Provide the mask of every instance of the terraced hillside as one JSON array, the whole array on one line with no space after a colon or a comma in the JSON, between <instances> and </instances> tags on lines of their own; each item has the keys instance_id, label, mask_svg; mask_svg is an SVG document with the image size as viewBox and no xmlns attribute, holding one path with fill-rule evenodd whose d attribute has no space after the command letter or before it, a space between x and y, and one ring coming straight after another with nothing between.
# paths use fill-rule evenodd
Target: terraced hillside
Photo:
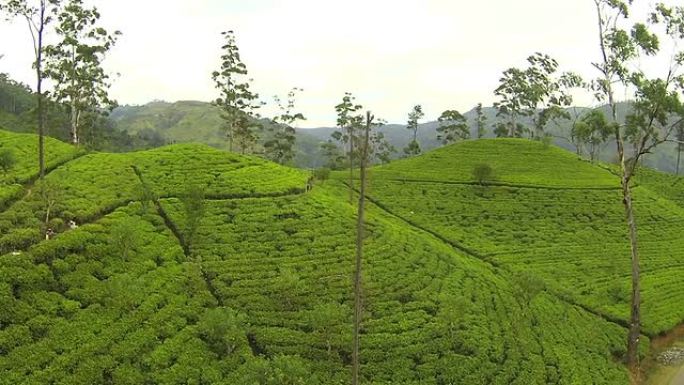
<instances>
[{"instance_id":1,"label":"terraced hillside","mask_svg":"<svg viewBox=\"0 0 684 385\"><path fill-rule=\"evenodd\" d=\"M0 219L0 384L345 384L350 376L353 259L355 208L347 203L346 187L340 179L320 182L307 192L308 173L195 145L176 145L155 150L128 154L88 154L55 168L42 184L22 183L25 194L9 202ZM367 384L626 384L627 370L615 359L623 353L626 331L620 324L624 302L601 304L603 271L625 279L622 261L599 250L602 235L617 245L622 233L619 222L592 235L586 228L619 214L610 173L578 162L570 155L523 141L483 141L467 143L373 170L371 196L379 204L369 207L364 268L364 317L362 341L362 374ZM650 258L644 275L659 278L661 285L649 284L650 317L648 330L664 330L678 315L676 281L664 273L675 264L663 256ZM486 188L473 187L469 169L494 151L520 152L522 158L494 164L500 184ZM643 187L639 193L640 212L655 217L677 206ZM56 192L50 225L58 234L50 240L43 240L45 205L43 183ZM572 262L554 256L559 250L575 251ZM200 187L205 197L192 202L187 192ZM570 290L573 281L589 288L584 294ZM429 159L439 157L442 177ZM573 240L557 233L586 233ZM524 162L532 160L538 167L526 172ZM671 288L671 297L652 297ZM594 245L591 253L583 251L587 243ZM653 239L654 248L668 243ZM79 226L73 229L66 224L73 219ZM200 218L192 232L192 218ZM610 287L616 298L624 294ZM620 249L604 246L615 255Z\"/></svg>"},{"instance_id":2,"label":"terraced hillside","mask_svg":"<svg viewBox=\"0 0 684 385\"><path fill-rule=\"evenodd\" d=\"M0 174L0 207L4 207L11 201L19 198L24 193L23 186L30 184L38 175L38 158L37 154L38 140L36 135L11 133L0 129L0 150L9 149L15 162L11 169ZM80 155L79 151L64 143L52 138L45 138L46 158L46 168L50 170Z\"/></svg>"},{"instance_id":3,"label":"terraced hillside","mask_svg":"<svg viewBox=\"0 0 684 385\"><path fill-rule=\"evenodd\" d=\"M629 249L618 180L609 172L578 159L572 154L534 142L517 140L489 140L478 142L467 142L435 151L423 157L400 161L374 170L371 196L377 204L410 224L428 231L469 254L509 272L526 272L542 278L555 294L616 321L626 323L628 311L630 269ZM644 170L634 191L642 261L643 283L643 317L645 332L651 335L667 331L684 320L684 290L680 278L684 272L684 241L680 236L684 230L684 213L675 177ZM494 176L484 188L473 180L473 166L486 163L492 167Z\"/></svg>"}]
</instances>

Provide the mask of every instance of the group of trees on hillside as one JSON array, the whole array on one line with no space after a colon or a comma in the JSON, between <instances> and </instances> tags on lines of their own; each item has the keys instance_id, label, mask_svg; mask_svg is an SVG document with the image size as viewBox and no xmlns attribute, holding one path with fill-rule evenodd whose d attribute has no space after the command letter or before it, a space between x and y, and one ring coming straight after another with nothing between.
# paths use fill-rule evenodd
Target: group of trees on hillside
<instances>
[{"instance_id":1,"label":"group of trees on hillside","mask_svg":"<svg viewBox=\"0 0 684 385\"><path fill-rule=\"evenodd\" d=\"M45 171L44 136L49 135L68 140L76 146L84 144L99 149L130 149L155 145L151 138L135 137L117 130L106 116L117 103L109 97L108 91L111 85L110 75L105 72L102 65L107 54L116 43L120 31L111 32L101 26L99 20L101 15L96 7L88 7L80 0L2 0L0 4L0 13L8 20L19 19L27 24L31 37L30 46L33 51L35 60L34 65L36 77L35 92L27 85L14 81L6 74L0 74L0 123L13 130L32 132L36 126L39 137L39 173L41 178ZM48 78L55 86L49 91L44 90L44 82ZM52 40L55 44L45 44Z\"/></svg>"},{"instance_id":2,"label":"group of trees on hillside","mask_svg":"<svg viewBox=\"0 0 684 385\"><path fill-rule=\"evenodd\" d=\"M295 111L296 94L304 90L295 86L288 94L285 102L278 96L274 96L274 100L281 114L264 121L258 111L265 103L259 100L259 95L251 90L251 80L247 77L248 69L241 59L235 36L233 31L226 31L221 33L225 41L222 47L221 64L220 69L212 73L212 79L220 95L214 100L214 105L220 108L223 121L223 129L229 144L229 151L239 150L243 154L258 154L280 164L289 164L295 156L295 132L294 127L298 121L306 119L304 115Z\"/></svg>"}]
</instances>

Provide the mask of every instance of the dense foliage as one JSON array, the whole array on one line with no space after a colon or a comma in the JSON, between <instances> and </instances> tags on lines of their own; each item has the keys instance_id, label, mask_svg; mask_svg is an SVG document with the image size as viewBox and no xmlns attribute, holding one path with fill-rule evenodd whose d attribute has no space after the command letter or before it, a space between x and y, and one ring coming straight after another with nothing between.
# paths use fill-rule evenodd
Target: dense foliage
<instances>
[{"instance_id":1,"label":"dense foliage","mask_svg":"<svg viewBox=\"0 0 684 385\"><path fill-rule=\"evenodd\" d=\"M383 207L416 225L434 233L484 260L511 271L526 271L543 278L558 295L625 323L628 319L629 287L629 246L617 179L608 172L536 143L505 140L465 143L435 151L419 159L398 162L376 170L372 197ZM642 251L644 328L646 333L654 335L671 329L684 319L684 310L675 304L684 302L684 292L676 277L684 266L684 255L674 251L680 249L684 213L676 178L645 170L640 180L644 184L634 189ZM491 162L496 178L486 186L471 185L470 164L478 159L478 155L495 153L507 162ZM534 170L518 168L517 162L534 155L539 166ZM439 165L453 166L439 178L436 173L421 175L426 170L443 170ZM504 153L505 145L518 153ZM408 174L420 176L413 179L406 178ZM526 154L525 148L537 150ZM526 183L515 184L512 178ZM454 159L453 163L447 163L446 158Z\"/></svg>"},{"instance_id":2,"label":"dense foliage","mask_svg":"<svg viewBox=\"0 0 684 385\"><path fill-rule=\"evenodd\" d=\"M165 144L165 139L156 132L151 130L139 132L127 132L116 127L115 122L99 114L84 114L81 129L81 144L88 148L107 151L128 151L136 149L155 147ZM26 133L36 133L36 97L28 86L14 81L6 74L0 72L0 129ZM46 100L47 135L67 142L70 138L70 119L68 106Z\"/></svg>"},{"instance_id":3,"label":"dense foliage","mask_svg":"<svg viewBox=\"0 0 684 385\"><path fill-rule=\"evenodd\" d=\"M0 306L0 384L66 383L73 384L184 384L188 383L301 384L348 383L350 374L353 260L355 209L347 203L346 172L318 182L308 193L309 174L305 172L199 145L178 145L129 154L80 154L57 142L50 144L65 150L43 183L33 184L35 162L18 157L2 188L17 187L21 193L10 200L0 216ZM363 383L384 384L534 384L625 384L628 373L616 358L624 354L624 303L622 288L614 285L626 279L622 259L613 257L624 250L624 230L608 220L619 213L610 173L557 149L521 140L492 140L464 143L371 170L369 207L363 272L364 306L361 352ZM665 330L682 318L677 275L684 262L669 250L678 230L676 218L683 209L653 191L645 179L637 195L642 218L667 223L659 235L646 221L642 227L650 252L644 265L645 319L649 334ZM30 147L33 136L3 133L2 148ZM481 186L473 180L473 166L487 164L493 169L495 181ZM54 200L49 225L57 234L44 240L46 201ZM487 159L491 153L511 155L507 163ZM537 169L523 168L522 163L533 161Z\"/></svg>"}]
</instances>

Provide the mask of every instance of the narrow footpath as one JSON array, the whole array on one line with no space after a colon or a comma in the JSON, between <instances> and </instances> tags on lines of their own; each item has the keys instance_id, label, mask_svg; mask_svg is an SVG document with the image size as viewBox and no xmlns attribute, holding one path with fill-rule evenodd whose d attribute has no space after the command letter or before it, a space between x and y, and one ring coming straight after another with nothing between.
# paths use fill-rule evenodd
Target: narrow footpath
<instances>
[{"instance_id":1,"label":"narrow footpath","mask_svg":"<svg viewBox=\"0 0 684 385\"><path fill-rule=\"evenodd\" d=\"M668 385L684 385L684 364L682 364L679 368L679 369L676 373L673 378Z\"/></svg>"},{"instance_id":2,"label":"narrow footpath","mask_svg":"<svg viewBox=\"0 0 684 385\"><path fill-rule=\"evenodd\" d=\"M684 323L664 335L656 338L651 341L651 346L652 354L645 363L648 376L645 382L646 385L684 385Z\"/></svg>"}]
</instances>

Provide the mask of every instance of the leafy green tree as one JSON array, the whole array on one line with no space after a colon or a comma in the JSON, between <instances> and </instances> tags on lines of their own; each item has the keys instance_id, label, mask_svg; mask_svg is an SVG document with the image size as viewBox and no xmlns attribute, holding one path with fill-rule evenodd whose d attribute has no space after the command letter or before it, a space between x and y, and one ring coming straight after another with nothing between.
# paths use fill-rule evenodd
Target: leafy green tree
<instances>
[{"instance_id":1,"label":"leafy green tree","mask_svg":"<svg viewBox=\"0 0 684 385\"><path fill-rule=\"evenodd\" d=\"M455 110L445 110L438 119L439 125L437 129L438 134L437 138L445 145L455 142L459 140L464 140L470 138L470 129L466 118L459 112Z\"/></svg>"},{"instance_id":2,"label":"leafy green tree","mask_svg":"<svg viewBox=\"0 0 684 385\"><path fill-rule=\"evenodd\" d=\"M213 103L221 109L221 116L224 122L224 127L229 143L229 150L234 151L234 144L238 145L242 153L249 151L256 143L258 138L255 130L258 126L254 118L254 111L260 106L254 102L259 96L250 90L250 80L243 79L248 73L246 65L242 63L233 30L222 32L226 43L222 47L223 53L221 57L222 64L220 70L212 72L212 78L220 95Z\"/></svg>"},{"instance_id":3,"label":"leafy green tree","mask_svg":"<svg viewBox=\"0 0 684 385\"><path fill-rule=\"evenodd\" d=\"M0 2L0 10L11 18L18 17L22 18L26 21L30 31L32 39L35 58L34 66L36 74L37 112L38 133L39 139L38 149L39 167L39 178L42 179L45 174L45 153L44 142L46 113L44 109L44 103L45 95L43 91L43 81L45 77L44 68L44 55L45 51L44 42L47 32L47 28L59 11L61 0L4 0Z\"/></svg>"},{"instance_id":4,"label":"leafy green tree","mask_svg":"<svg viewBox=\"0 0 684 385\"><path fill-rule=\"evenodd\" d=\"M545 290L545 285L544 281L535 275L529 272L518 272L513 278L517 291L517 295L521 301L522 305L526 307L529 307L532 301L538 295Z\"/></svg>"},{"instance_id":5,"label":"leafy green tree","mask_svg":"<svg viewBox=\"0 0 684 385\"><path fill-rule=\"evenodd\" d=\"M329 139L328 141L321 143L320 147L321 153L327 160L325 167L334 170L340 170L344 168L345 162L345 156L337 145L333 141Z\"/></svg>"},{"instance_id":6,"label":"leafy green tree","mask_svg":"<svg viewBox=\"0 0 684 385\"><path fill-rule=\"evenodd\" d=\"M592 110L575 123L572 128L572 136L575 142L581 146L586 146L591 163L598 159L598 154L601 147L608 139L611 135L613 131L613 127L607 121L604 114L599 110Z\"/></svg>"},{"instance_id":7,"label":"leafy green tree","mask_svg":"<svg viewBox=\"0 0 684 385\"><path fill-rule=\"evenodd\" d=\"M390 162L393 154L397 152L396 148L388 142L383 133L376 129L371 132L370 138L371 152L372 160L380 163L385 164ZM383 126L387 123L383 121L378 121L374 127L374 128L378 128Z\"/></svg>"},{"instance_id":8,"label":"leafy green tree","mask_svg":"<svg viewBox=\"0 0 684 385\"><path fill-rule=\"evenodd\" d=\"M353 179L354 159L358 156L356 146L358 140L358 132L363 117L356 113L364 107L358 104L354 104L355 97L351 93L347 92L344 96L342 102L334 107L338 115L337 126L341 129L332 133L332 138L344 145L348 146L349 180L349 197L350 205L353 201L353 195L354 183Z\"/></svg>"},{"instance_id":9,"label":"leafy green tree","mask_svg":"<svg viewBox=\"0 0 684 385\"><path fill-rule=\"evenodd\" d=\"M657 4L645 22L634 22L630 14L632 1L612 0L594 0L598 18L599 46L601 53L601 60L593 64L600 76L592 82L591 88L598 101L608 103L611 113L609 123L612 127L617 149L622 191L622 198L630 243L631 257L631 273L630 322L627 343L627 363L633 375L637 378L639 373L638 347L641 330L641 307L640 264L636 220L632 202L631 182L641 158L661 143L668 140L684 117L684 109L680 97L684 89L684 76L680 70L684 60L684 53L681 49L681 42L684 38L684 7L667 5L662 3ZM641 56L659 56L662 39L669 40L676 51L672 56L669 51L664 62L668 64L663 73L663 77L652 77L641 69L637 63ZM618 118L616 94L621 88L632 92L632 111L622 123ZM628 156L627 146L632 146Z\"/></svg>"},{"instance_id":10,"label":"leafy green tree","mask_svg":"<svg viewBox=\"0 0 684 385\"><path fill-rule=\"evenodd\" d=\"M8 74L0 73L0 109L15 115L19 115L27 112L35 108L36 101L29 86L11 79Z\"/></svg>"},{"instance_id":11,"label":"leafy green tree","mask_svg":"<svg viewBox=\"0 0 684 385\"><path fill-rule=\"evenodd\" d=\"M113 247L115 252L120 255L124 261L128 261L132 253L138 246L141 240L137 232L134 231L136 224L131 218L118 222L112 226L109 238Z\"/></svg>"},{"instance_id":12,"label":"leafy green tree","mask_svg":"<svg viewBox=\"0 0 684 385\"><path fill-rule=\"evenodd\" d=\"M476 118L477 134L477 138L479 139L483 138L486 134L486 124L487 118L484 113L482 103L478 103L476 107Z\"/></svg>"},{"instance_id":13,"label":"leafy green tree","mask_svg":"<svg viewBox=\"0 0 684 385\"><path fill-rule=\"evenodd\" d=\"M16 162L16 158L13 151L9 149L2 149L0 152L0 167L3 171L5 175L15 166Z\"/></svg>"},{"instance_id":14,"label":"leafy green tree","mask_svg":"<svg viewBox=\"0 0 684 385\"><path fill-rule=\"evenodd\" d=\"M333 349L343 349L344 347L338 336L344 334L345 329L348 333L348 324L350 312L349 307L335 302L326 303L317 305L307 313L307 323L312 328L314 333L318 336L325 346L329 360L337 359L333 355Z\"/></svg>"},{"instance_id":15,"label":"leafy green tree","mask_svg":"<svg viewBox=\"0 0 684 385\"><path fill-rule=\"evenodd\" d=\"M503 72L499 87L495 91L495 95L499 97L501 101L496 102L497 116L504 120L494 125L496 136L521 137L528 133L532 137L542 138L544 134L544 129L549 121L559 118L567 118L559 107L570 106L573 100L568 90L582 85L582 80L578 75L571 73L563 73L557 78L553 77L559 67L557 61L549 56L541 53L535 53L527 58L529 67L525 69L511 68ZM520 121L525 117L531 118L533 123L533 131Z\"/></svg>"},{"instance_id":16,"label":"leafy green tree","mask_svg":"<svg viewBox=\"0 0 684 385\"><path fill-rule=\"evenodd\" d=\"M484 186L493 180L493 170L490 165L484 164L477 164L473 169L473 177L476 182L481 185Z\"/></svg>"},{"instance_id":17,"label":"leafy green tree","mask_svg":"<svg viewBox=\"0 0 684 385\"><path fill-rule=\"evenodd\" d=\"M199 321L197 327L198 334L214 353L223 358L236 354L241 355L249 350L246 332L247 322L247 318L243 315L232 309L226 308L207 309Z\"/></svg>"},{"instance_id":18,"label":"leafy green tree","mask_svg":"<svg viewBox=\"0 0 684 385\"><path fill-rule=\"evenodd\" d=\"M52 94L56 101L67 105L71 116L70 129L72 144L78 145L80 141L80 128L83 124L82 116L86 113L99 114L115 107L116 103L108 97L108 90L110 86L109 79L102 66L102 62L106 54L115 44L120 32L116 31L111 33L97 24L101 15L97 9L85 7L82 0L70 0L57 15L58 24L55 31L62 38L59 43L45 47L46 62L45 74L56 83Z\"/></svg>"},{"instance_id":19,"label":"leafy green tree","mask_svg":"<svg viewBox=\"0 0 684 385\"><path fill-rule=\"evenodd\" d=\"M294 159L295 155L294 147L296 139L294 126L298 120L306 120L303 114L294 112L295 106L295 99L297 92L301 92L304 90L296 87L291 89L287 96L287 101L285 106L277 95L273 97L280 110L281 114L272 119L271 134L271 138L264 143L267 158L279 164L286 164L290 162Z\"/></svg>"},{"instance_id":20,"label":"leafy green tree","mask_svg":"<svg viewBox=\"0 0 684 385\"><path fill-rule=\"evenodd\" d=\"M408 116L407 129L413 132L412 139L404 150L405 155L409 157L419 155L422 151L419 143L417 139L417 134L419 126L419 120L424 117L424 113L421 105L416 105L413 109Z\"/></svg>"},{"instance_id":21,"label":"leafy green tree","mask_svg":"<svg viewBox=\"0 0 684 385\"><path fill-rule=\"evenodd\" d=\"M684 150L684 122L680 122L677 126L676 137L677 152L676 171L676 175L679 175L680 171L681 154Z\"/></svg>"}]
</instances>

